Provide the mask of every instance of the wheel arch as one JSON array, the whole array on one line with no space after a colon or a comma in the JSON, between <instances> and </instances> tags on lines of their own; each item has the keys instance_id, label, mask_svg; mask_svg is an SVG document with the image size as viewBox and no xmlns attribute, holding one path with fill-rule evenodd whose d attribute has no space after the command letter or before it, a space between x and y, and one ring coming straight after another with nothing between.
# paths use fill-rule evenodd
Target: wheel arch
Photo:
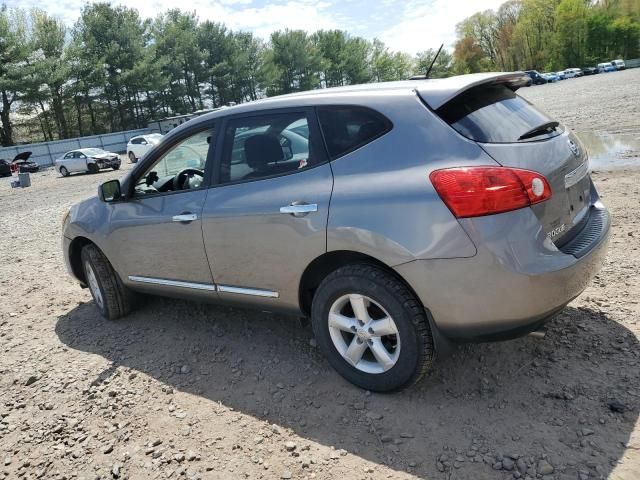
<instances>
[{"instance_id":1,"label":"wheel arch","mask_svg":"<svg viewBox=\"0 0 640 480\"><path fill-rule=\"evenodd\" d=\"M310 316L312 302L315 291L326 276L341 267L351 264L363 263L378 266L398 279L414 296L426 313L431 329L436 355L441 358L450 354L454 348L452 342L440 332L428 306L424 304L414 289L403 276L390 266L371 256L359 252L346 250L339 250L325 253L313 260L304 271L299 286L299 299L300 309L305 316Z\"/></svg>"},{"instance_id":2,"label":"wheel arch","mask_svg":"<svg viewBox=\"0 0 640 480\"><path fill-rule=\"evenodd\" d=\"M71 242L68 253L69 263L74 276L84 285L86 285L86 280L84 270L82 266L81 252L84 246L91 244L99 248L94 242L87 238L82 236L76 236Z\"/></svg>"},{"instance_id":3,"label":"wheel arch","mask_svg":"<svg viewBox=\"0 0 640 480\"><path fill-rule=\"evenodd\" d=\"M308 265L302 275L299 287L299 294L300 308L305 315L310 315L312 298L315 291L325 277L339 268L347 265L361 263L368 264L377 266L391 274L400 280L412 293L419 301L419 298L414 290L402 276L387 264L369 255L359 252L347 250L339 250L327 252L316 258Z\"/></svg>"}]
</instances>

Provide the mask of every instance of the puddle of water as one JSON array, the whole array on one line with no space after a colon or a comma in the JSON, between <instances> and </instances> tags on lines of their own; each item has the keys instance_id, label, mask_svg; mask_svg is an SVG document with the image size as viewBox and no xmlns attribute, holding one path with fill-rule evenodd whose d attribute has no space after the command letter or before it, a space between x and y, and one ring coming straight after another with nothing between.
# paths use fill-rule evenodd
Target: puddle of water
<instances>
[{"instance_id":1,"label":"puddle of water","mask_svg":"<svg viewBox=\"0 0 640 480\"><path fill-rule=\"evenodd\" d=\"M640 131L635 130L633 131L625 131L613 133L603 132L575 132L586 148L589 155L591 168L595 170L607 170L625 168L640 169Z\"/></svg>"}]
</instances>

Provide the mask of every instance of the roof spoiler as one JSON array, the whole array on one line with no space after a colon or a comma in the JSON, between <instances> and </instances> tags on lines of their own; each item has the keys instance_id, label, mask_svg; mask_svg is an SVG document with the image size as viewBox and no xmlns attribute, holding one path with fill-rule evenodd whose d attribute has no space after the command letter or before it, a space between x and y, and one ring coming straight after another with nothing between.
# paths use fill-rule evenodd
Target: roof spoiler
<instances>
[{"instance_id":1,"label":"roof spoiler","mask_svg":"<svg viewBox=\"0 0 640 480\"><path fill-rule=\"evenodd\" d=\"M527 84L530 79L524 72L497 73L484 73L464 75L438 80L432 80L424 81L417 85L416 90L422 99L434 110L439 108L454 98L466 91L474 87L485 84L502 84L514 91Z\"/></svg>"}]
</instances>

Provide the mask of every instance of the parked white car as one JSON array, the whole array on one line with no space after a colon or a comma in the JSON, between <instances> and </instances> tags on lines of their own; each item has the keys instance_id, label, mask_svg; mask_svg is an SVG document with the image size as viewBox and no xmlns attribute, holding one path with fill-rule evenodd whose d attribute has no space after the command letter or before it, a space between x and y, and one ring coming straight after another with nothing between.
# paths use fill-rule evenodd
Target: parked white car
<instances>
[{"instance_id":1,"label":"parked white car","mask_svg":"<svg viewBox=\"0 0 640 480\"><path fill-rule=\"evenodd\" d=\"M565 78L572 78L579 77L583 76L583 73L581 69L577 68L569 68L565 70L564 71Z\"/></svg>"},{"instance_id":2,"label":"parked white car","mask_svg":"<svg viewBox=\"0 0 640 480\"><path fill-rule=\"evenodd\" d=\"M70 151L54 161L55 169L64 177L68 176L72 173L81 172L97 173L100 169L109 168L116 170L120 169L121 161L119 154L113 152L109 152L98 148L85 148Z\"/></svg>"},{"instance_id":3,"label":"parked white car","mask_svg":"<svg viewBox=\"0 0 640 480\"><path fill-rule=\"evenodd\" d=\"M621 59L615 59L617 60L612 60L611 63L617 70L623 70L627 67L626 66L625 62Z\"/></svg>"},{"instance_id":4,"label":"parked white car","mask_svg":"<svg viewBox=\"0 0 640 480\"><path fill-rule=\"evenodd\" d=\"M136 163L138 159L142 158L149 150L159 143L163 136L162 134L154 133L156 134L141 135L133 137L130 139L127 145L127 154L131 163Z\"/></svg>"}]
</instances>

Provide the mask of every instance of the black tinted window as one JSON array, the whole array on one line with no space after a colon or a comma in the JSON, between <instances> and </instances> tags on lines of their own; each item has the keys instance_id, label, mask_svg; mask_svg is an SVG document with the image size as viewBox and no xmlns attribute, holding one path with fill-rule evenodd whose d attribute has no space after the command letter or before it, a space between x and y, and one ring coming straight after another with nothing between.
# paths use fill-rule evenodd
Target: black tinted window
<instances>
[{"instance_id":1,"label":"black tinted window","mask_svg":"<svg viewBox=\"0 0 640 480\"><path fill-rule=\"evenodd\" d=\"M496 143L509 143L519 141L520 137L533 129L552 121L552 120L506 86L498 85L490 85L472 88L458 96L437 110L437 114L463 136L479 142ZM541 130L539 134L526 140L536 140L553 137L563 132L560 126L553 129Z\"/></svg>"},{"instance_id":2,"label":"black tinted window","mask_svg":"<svg viewBox=\"0 0 640 480\"><path fill-rule=\"evenodd\" d=\"M336 158L352 151L370 142L384 134L392 128L392 124L387 118L375 111L366 108L346 106L348 107L318 107L318 116L329 154L332 159Z\"/></svg>"},{"instance_id":3,"label":"black tinted window","mask_svg":"<svg viewBox=\"0 0 640 480\"><path fill-rule=\"evenodd\" d=\"M231 120L226 128L224 153L220 173L220 183L235 182L275 176L302 170L322 162L321 157L316 154L317 142L314 136L310 134L308 120L305 112L299 113L272 114Z\"/></svg>"}]
</instances>

